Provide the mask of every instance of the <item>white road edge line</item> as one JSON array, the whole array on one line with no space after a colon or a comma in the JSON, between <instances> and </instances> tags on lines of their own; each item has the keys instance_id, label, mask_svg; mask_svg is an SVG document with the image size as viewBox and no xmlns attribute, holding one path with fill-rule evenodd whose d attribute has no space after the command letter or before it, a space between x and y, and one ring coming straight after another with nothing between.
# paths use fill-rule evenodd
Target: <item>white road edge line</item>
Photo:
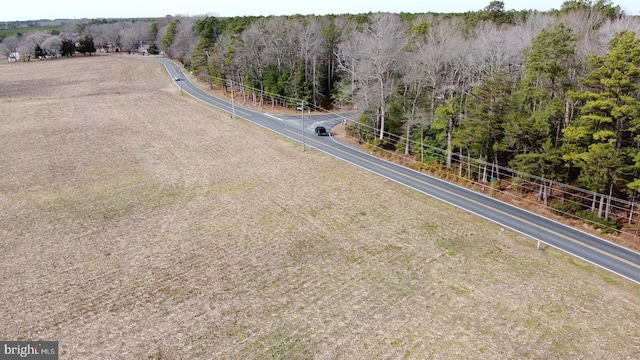
<instances>
[{"instance_id":1,"label":"white road edge line","mask_svg":"<svg viewBox=\"0 0 640 360\"><path fill-rule=\"evenodd\" d=\"M264 115L275 119L283 122L284 120L273 115L266 113L261 113Z\"/></svg>"}]
</instances>

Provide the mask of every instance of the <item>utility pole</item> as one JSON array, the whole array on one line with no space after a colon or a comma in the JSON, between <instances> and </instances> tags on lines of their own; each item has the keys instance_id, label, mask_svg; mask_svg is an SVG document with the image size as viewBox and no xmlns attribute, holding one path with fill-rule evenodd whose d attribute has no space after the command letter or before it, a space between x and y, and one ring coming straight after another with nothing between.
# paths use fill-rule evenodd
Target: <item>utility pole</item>
<instances>
[{"instance_id":1,"label":"utility pole","mask_svg":"<svg viewBox=\"0 0 640 360\"><path fill-rule=\"evenodd\" d=\"M235 118L235 112L234 95L235 93L234 84L233 80L230 80L231 88L231 96L232 114L232 118L236 119Z\"/></svg>"},{"instance_id":2,"label":"utility pole","mask_svg":"<svg viewBox=\"0 0 640 360\"><path fill-rule=\"evenodd\" d=\"M423 125L422 123L420 124L421 128L421 147L420 145L421 151L421 164L425 163L424 162L424 132Z\"/></svg>"},{"instance_id":3,"label":"utility pole","mask_svg":"<svg viewBox=\"0 0 640 360\"><path fill-rule=\"evenodd\" d=\"M206 51L204 52L207 58L207 70L208 82L210 86L210 89L213 89L212 82L212 80L209 65L210 59L210 55L208 51Z\"/></svg>"},{"instance_id":4,"label":"utility pole","mask_svg":"<svg viewBox=\"0 0 640 360\"><path fill-rule=\"evenodd\" d=\"M305 142L304 125L304 110L305 112L304 104L304 100L301 105L302 121L302 130L301 128L302 137L303 153L305 150Z\"/></svg>"}]
</instances>

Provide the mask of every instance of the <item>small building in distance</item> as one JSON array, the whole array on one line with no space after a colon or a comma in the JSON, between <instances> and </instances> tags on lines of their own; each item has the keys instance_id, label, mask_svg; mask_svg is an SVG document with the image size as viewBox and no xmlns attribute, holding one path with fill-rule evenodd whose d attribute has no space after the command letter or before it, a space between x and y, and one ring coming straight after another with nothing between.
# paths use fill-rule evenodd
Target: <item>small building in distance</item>
<instances>
[{"instance_id":1,"label":"small building in distance","mask_svg":"<svg viewBox=\"0 0 640 360\"><path fill-rule=\"evenodd\" d=\"M17 52L13 52L9 54L8 59L9 62L16 62L20 60L20 54Z\"/></svg>"}]
</instances>

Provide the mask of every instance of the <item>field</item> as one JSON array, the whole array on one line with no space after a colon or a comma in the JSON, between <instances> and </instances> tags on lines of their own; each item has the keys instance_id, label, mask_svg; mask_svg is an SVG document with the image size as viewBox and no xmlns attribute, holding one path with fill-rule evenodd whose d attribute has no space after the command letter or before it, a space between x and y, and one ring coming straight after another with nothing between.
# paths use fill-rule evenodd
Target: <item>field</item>
<instances>
[{"instance_id":1,"label":"field","mask_svg":"<svg viewBox=\"0 0 640 360\"><path fill-rule=\"evenodd\" d=\"M549 248L537 250L534 242L449 206L309 149L303 153L300 145L182 95L159 64L127 57L96 56L0 65L0 340L59 340L62 359L374 359L546 358L640 359L640 286Z\"/></svg>"}]
</instances>

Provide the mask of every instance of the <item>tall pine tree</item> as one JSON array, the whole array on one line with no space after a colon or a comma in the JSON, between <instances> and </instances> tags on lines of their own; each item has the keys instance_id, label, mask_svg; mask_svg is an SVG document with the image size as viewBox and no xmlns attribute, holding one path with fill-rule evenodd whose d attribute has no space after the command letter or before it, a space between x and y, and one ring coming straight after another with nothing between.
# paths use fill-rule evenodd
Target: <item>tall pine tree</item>
<instances>
[{"instance_id":1,"label":"tall pine tree","mask_svg":"<svg viewBox=\"0 0 640 360\"><path fill-rule=\"evenodd\" d=\"M504 135L504 125L508 113L511 94L511 85L503 74L495 72L486 77L481 85L472 89L465 104L467 117L461 119L460 126L454 134L453 142L458 148L467 149L467 153L487 163L499 164L499 152L501 148L500 144ZM487 181L487 165L481 176L481 181Z\"/></svg>"},{"instance_id":2,"label":"tall pine tree","mask_svg":"<svg viewBox=\"0 0 640 360\"><path fill-rule=\"evenodd\" d=\"M560 24L548 29L543 29L535 39L526 54L524 76L513 98L513 109L505 126L505 146L519 153L509 163L510 167L522 172L557 181L565 181L567 171L558 148L561 142L562 130L568 123L571 100L565 94L574 87L570 71L576 48L576 38L571 29L562 24ZM550 188L545 181L541 186L540 198L546 201Z\"/></svg>"},{"instance_id":3,"label":"tall pine tree","mask_svg":"<svg viewBox=\"0 0 640 360\"><path fill-rule=\"evenodd\" d=\"M640 101L638 95L640 80L640 41L632 31L621 31L610 41L608 54L601 56L589 56L589 73L579 81L587 89L571 94L574 98L584 102L579 119L563 132L567 144L564 158L571 161L580 168L579 183L593 191L611 193L619 183L627 183L634 179L625 179L624 168L635 165L640 126ZM602 195L599 210L599 216L603 215L604 194Z\"/></svg>"}]
</instances>

